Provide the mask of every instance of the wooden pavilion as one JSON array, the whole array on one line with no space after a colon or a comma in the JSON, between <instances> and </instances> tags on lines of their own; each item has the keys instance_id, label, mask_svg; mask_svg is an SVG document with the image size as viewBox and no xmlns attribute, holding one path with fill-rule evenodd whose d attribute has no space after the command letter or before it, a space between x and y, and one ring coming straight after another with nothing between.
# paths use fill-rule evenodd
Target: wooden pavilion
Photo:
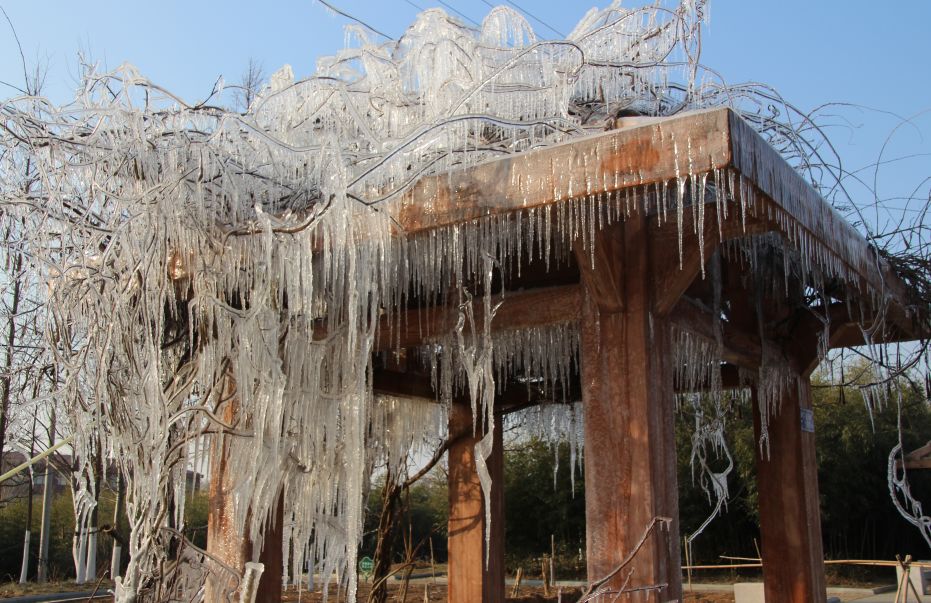
<instances>
[{"instance_id":1,"label":"wooden pavilion","mask_svg":"<svg viewBox=\"0 0 931 603\"><path fill-rule=\"evenodd\" d=\"M679 183L702 174L732 182L729 210L722 212L721 199L700 198L674 219L657 212L628 211L623 220L601 226L584 246L578 242L569 264L549 271L529 265L508 282L491 328L501 331L564 323L578 323L580 333L581 393L584 416L588 575L591 581L607 576L634 548L654 518L670 518L668 530L647 537L632 564L629 586L647 588L630 596L635 601L672 601L682 597L674 428L675 383L670 334L675 328L714 340L716 328L724 331L720 383L726 388L750 387L753 400L761 398L741 375L758 370L774 351L790 369L797 385L781 389L778 413L754 412L757 436L768 428L769 456L758 452L757 467L766 601L803 603L826 600L814 434L805 418L812 404L809 377L827 348L916 339L925 333L905 287L869 245L748 124L728 108L664 118L632 118L608 132L423 179L387 208L408 235L551 205L577 203L583 196L591 206L657 184ZM504 601L503 454L499 428L489 466L493 478L490 543L486 559L484 498L475 467L472 417L467 405L453 405L449 433L467 432L449 450L449 602ZM720 299L716 303L703 267L720 249L757 237L777 239L822 274L820 292L802 278L786 274L782 286L768 287L762 304L751 277L754 267L737 253L720 255ZM384 338L383 348L405 350L453 329L459 308L439 308L396 324L411 326ZM429 380L399 354L395 362L379 365L374 388L394 394L434 397ZM234 565L241 545L226 527L222 473L213 486L208 550ZM280 526L267 534L261 600L272 600L280 587ZM500 407L526 406L534 401L508 391ZM627 575L621 572L607 583L619 588ZM572 192L571 183L586 182L584 190Z\"/></svg>"}]
</instances>

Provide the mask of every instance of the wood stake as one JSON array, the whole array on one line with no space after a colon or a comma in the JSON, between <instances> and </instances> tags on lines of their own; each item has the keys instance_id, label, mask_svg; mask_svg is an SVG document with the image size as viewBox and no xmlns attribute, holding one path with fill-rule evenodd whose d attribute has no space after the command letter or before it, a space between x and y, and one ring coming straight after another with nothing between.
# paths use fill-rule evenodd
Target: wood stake
<instances>
[{"instance_id":1,"label":"wood stake","mask_svg":"<svg viewBox=\"0 0 931 603\"><path fill-rule=\"evenodd\" d=\"M518 596L522 578L522 569L520 566L517 571L515 581L511 594L511 598L515 598Z\"/></svg>"},{"instance_id":2,"label":"wood stake","mask_svg":"<svg viewBox=\"0 0 931 603\"><path fill-rule=\"evenodd\" d=\"M433 584L436 584L436 579L435 562L433 546L432 541L432 535L429 538L430 559L431 567L431 571Z\"/></svg>"},{"instance_id":3,"label":"wood stake","mask_svg":"<svg viewBox=\"0 0 931 603\"><path fill-rule=\"evenodd\" d=\"M693 592L692 581L692 572L690 550L690 545L687 537L683 537L683 548L685 553L686 559L687 577L689 593Z\"/></svg>"},{"instance_id":4,"label":"wood stake","mask_svg":"<svg viewBox=\"0 0 931 603\"><path fill-rule=\"evenodd\" d=\"M555 543L555 538L553 534L551 534L551 547L550 570L550 575L551 583L555 586L556 582L555 571L555 561L556 556Z\"/></svg>"}]
</instances>

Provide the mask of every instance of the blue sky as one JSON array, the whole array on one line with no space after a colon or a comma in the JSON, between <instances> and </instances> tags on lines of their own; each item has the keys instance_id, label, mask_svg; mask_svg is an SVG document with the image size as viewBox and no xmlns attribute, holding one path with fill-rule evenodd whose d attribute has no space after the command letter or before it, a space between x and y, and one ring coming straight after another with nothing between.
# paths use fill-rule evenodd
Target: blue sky
<instances>
[{"instance_id":1,"label":"blue sky","mask_svg":"<svg viewBox=\"0 0 931 603\"><path fill-rule=\"evenodd\" d=\"M238 80L251 57L260 62L268 74L288 62L298 76L311 74L316 58L343 48L346 19L326 10L317 0L269 0L263 3L228 0L224 2L164 0L149 2L94 0L63 2L28 0L0 0L16 29L30 66L41 60L49 66L46 94L57 103L67 100L76 84L78 51L111 69L126 61L134 63L145 76L193 102L207 95L220 74L230 83ZM703 40L703 63L722 73L728 82L756 81L769 84L803 110L831 102L851 103L910 117L931 109L931 72L926 28L931 21L931 2L918 0L884 3L855 0L712 0ZM931 133L931 116L924 114L911 125L897 129L887 156L913 154L920 156L884 169L880 181L881 192L894 196L910 188L902 184L931 174ZM863 109L846 109L843 126L833 130L834 139L849 167L861 167L875 160L884 141L899 122L884 113ZM441 6L439 2L420 0L331 0L334 4L396 38L422 7ZM570 31L593 2L516 0L518 4L563 33ZM23 79L19 53L8 26L0 21L0 80L21 86ZM443 0L478 22L490 8L483 0ZM556 36L533 18L529 20L543 37ZM0 99L17 94L15 90L0 84ZM625 2L623 6L638 6L644 2Z\"/></svg>"}]
</instances>

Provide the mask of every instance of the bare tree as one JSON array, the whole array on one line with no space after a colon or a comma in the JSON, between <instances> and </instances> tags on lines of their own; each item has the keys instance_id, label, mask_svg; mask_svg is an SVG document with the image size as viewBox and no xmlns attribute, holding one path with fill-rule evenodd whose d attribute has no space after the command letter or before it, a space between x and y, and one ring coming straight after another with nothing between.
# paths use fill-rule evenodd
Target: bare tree
<instances>
[{"instance_id":1,"label":"bare tree","mask_svg":"<svg viewBox=\"0 0 931 603\"><path fill-rule=\"evenodd\" d=\"M233 108L240 112L245 112L249 109L261 90L265 83L266 77L262 63L253 58L250 58L246 69L242 74L239 84L233 86Z\"/></svg>"}]
</instances>

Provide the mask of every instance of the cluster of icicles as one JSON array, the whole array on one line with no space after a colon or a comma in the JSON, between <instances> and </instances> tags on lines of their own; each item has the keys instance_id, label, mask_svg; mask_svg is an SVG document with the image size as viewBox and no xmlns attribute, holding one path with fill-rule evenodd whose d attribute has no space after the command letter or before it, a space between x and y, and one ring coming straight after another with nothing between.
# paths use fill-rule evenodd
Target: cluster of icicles
<instances>
[{"instance_id":1,"label":"cluster of icicles","mask_svg":"<svg viewBox=\"0 0 931 603\"><path fill-rule=\"evenodd\" d=\"M288 67L278 72L244 115L203 104L188 106L143 78L129 65L109 75L89 72L74 104L59 108L37 98L15 99L3 106L3 203L30 225L29 255L48 284L49 338L61 385L59 396L70 408L85 476L97 441L127 477L130 564L117 586L117 601L138 601L156 582L233 592L239 575L214 558L200 582L171 575L184 570L167 563L183 525L187 467L201 467L225 446L226 467L210 466L211 479L227 479L235 531L250 536L257 556L269 520L283 499L284 550L291 575L343 576L352 601L365 495L372 469L428 454L445 435L447 405L464 393L471 401L477 430L494 430L496 382L523 381L541 397L562 404L577 368L578 336L576 324L494 334L493 274L506 279L522 261L563 262L576 240L589 248L596 228L643 210L675 221L714 198L721 213L739 216L753 210L753 188L730 172L697 173L616 194L593 192L590 183L569 183L558 195L571 201L510 216L483 219L408 237L391 216L390 204L423 176L603 130L607 119L629 112L661 116L740 100L720 85L695 81L701 4L687 0L677 7L628 11L617 5L588 13L565 41L542 41L512 9L496 7L475 30L435 9L422 13L397 42L375 43L363 29L352 29L358 44L319 63L315 75L295 83ZM377 395L373 388L373 352L411 317L403 311L412 299L429 306L460 304L458 327L420 350L431 363L438 404ZM806 280L845 276L846 264L796 242ZM538 423L547 434L572 435L573 453L581 444L579 412L556 405ZM482 462L490 450L490 432L476 450L483 488L491 483ZM720 357L705 349L682 364L713 367ZM16 179L27 161L38 171L38 181L28 186ZM724 442L715 426L701 442ZM691 165L690 149L682 145L681 165ZM776 375L772 388L789 386ZM769 174L776 186L785 175Z\"/></svg>"}]
</instances>

